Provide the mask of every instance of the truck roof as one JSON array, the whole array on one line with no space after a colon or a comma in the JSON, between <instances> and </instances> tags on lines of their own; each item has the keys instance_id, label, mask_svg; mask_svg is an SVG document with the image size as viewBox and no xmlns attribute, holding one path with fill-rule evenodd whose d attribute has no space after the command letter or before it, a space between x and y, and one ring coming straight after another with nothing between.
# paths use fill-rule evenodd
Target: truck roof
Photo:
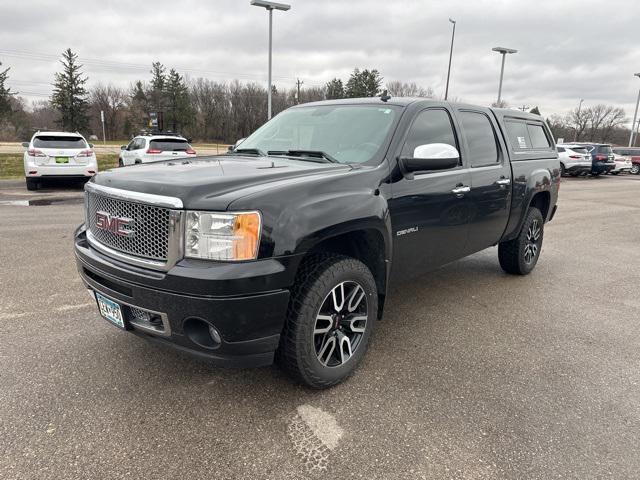
<instances>
[{"instance_id":1,"label":"truck roof","mask_svg":"<svg viewBox=\"0 0 640 480\"><path fill-rule=\"evenodd\" d=\"M386 102L379 97L349 98L328 100L306 103L291 108L302 108L306 106L325 105L346 105L363 104L384 105L407 106L414 103L421 102L427 104L441 105L444 103L457 107L482 108L488 108L501 118L518 118L526 120L540 120L543 118L539 115L515 109L501 108L496 108L457 102L448 102L422 97L395 97L391 96Z\"/></svg>"}]
</instances>

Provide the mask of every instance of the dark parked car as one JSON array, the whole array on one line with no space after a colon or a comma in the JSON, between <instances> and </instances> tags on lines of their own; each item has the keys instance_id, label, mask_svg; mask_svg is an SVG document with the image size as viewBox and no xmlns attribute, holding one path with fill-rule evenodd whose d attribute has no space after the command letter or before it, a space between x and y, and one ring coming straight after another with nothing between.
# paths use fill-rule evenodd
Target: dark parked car
<instances>
[{"instance_id":1,"label":"dark parked car","mask_svg":"<svg viewBox=\"0 0 640 480\"><path fill-rule=\"evenodd\" d=\"M614 147L613 150L614 153L620 155L630 158L632 165L630 173L635 174L640 174L640 147Z\"/></svg>"},{"instance_id":2,"label":"dark parked car","mask_svg":"<svg viewBox=\"0 0 640 480\"><path fill-rule=\"evenodd\" d=\"M580 145L586 148L592 157L592 166L591 173L593 176L597 176L608 173L615 168L615 164L614 157L611 145L607 144L584 143Z\"/></svg>"},{"instance_id":3,"label":"dark parked car","mask_svg":"<svg viewBox=\"0 0 640 480\"><path fill-rule=\"evenodd\" d=\"M430 100L386 97L339 100L298 105L279 114L225 155L137 165L103 172L86 186L86 222L75 232L75 251L79 273L104 318L122 329L223 365L246 366L267 365L275 360L296 379L317 389L334 385L352 373L362 359L378 319L382 317L389 284L418 275L496 244L500 266L510 274L525 275L532 271L540 255L545 224L555 216L561 170L552 135L540 115ZM499 303L504 292L496 291L493 301Z\"/></svg>"}]
</instances>

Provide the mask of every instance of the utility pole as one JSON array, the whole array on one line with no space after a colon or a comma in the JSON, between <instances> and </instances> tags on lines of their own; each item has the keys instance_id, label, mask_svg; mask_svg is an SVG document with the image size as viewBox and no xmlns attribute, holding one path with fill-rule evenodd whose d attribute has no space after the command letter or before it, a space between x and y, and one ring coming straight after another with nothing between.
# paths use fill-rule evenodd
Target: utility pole
<instances>
[{"instance_id":1,"label":"utility pole","mask_svg":"<svg viewBox=\"0 0 640 480\"><path fill-rule=\"evenodd\" d=\"M296 81L297 89L296 100L296 104L298 104L300 103L301 85L305 83L298 78Z\"/></svg>"},{"instance_id":2,"label":"utility pole","mask_svg":"<svg viewBox=\"0 0 640 480\"><path fill-rule=\"evenodd\" d=\"M523 105L520 107L518 107L520 110L524 112L529 109L529 106L527 105Z\"/></svg>"},{"instance_id":3,"label":"utility pole","mask_svg":"<svg viewBox=\"0 0 640 480\"><path fill-rule=\"evenodd\" d=\"M104 111L101 110L100 113L101 120L102 126L103 140L103 144L106 144L105 126L105 122Z\"/></svg>"},{"instance_id":4,"label":"utility pole","mask_svg":"<svg viewBox=\"0 0 640 480\"><path fill-rule=\"evenodd\" d=\"M578 131L580 119L581 107L584 100L585 99L580 99L579 105L577 110L576 119L576 125L574 139L575 143L578 139Z\"/></svg>"}]
</instances>

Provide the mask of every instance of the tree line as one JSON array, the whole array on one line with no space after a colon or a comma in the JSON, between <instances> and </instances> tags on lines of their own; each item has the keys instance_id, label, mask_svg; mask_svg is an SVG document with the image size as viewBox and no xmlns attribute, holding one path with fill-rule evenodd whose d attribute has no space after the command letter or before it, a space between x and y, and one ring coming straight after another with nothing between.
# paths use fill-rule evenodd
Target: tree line
<instances>
[{"instance_id":1,"label":"tree line","mask_svg":"<svg viewBox=\"0 0 640 480\"><path fill-rule=\"evenodd\" d=\"M51 97L27 105L24 99L8 86L10 68L0 69L0 140L25 140L37 129L62 129L102 137L101 111L104 115L105 136L108 141L129 138L150 125L150 114L160 112L163 129L178 132L196 141L218 141L230 143L248 135L265 122L267 114L267 93L265 87L255 82L221 82L203 78L187 79L174 68L168 68L160 62L153 62L147 79L135 80L128 89L110 84L95 84L92 88L87 87L88 78L84 73L76 53L69 48L62 53L60 71L54 74ZM272 86L272 107L275 114L293 105L318 100L378 96L386 89L391 96L433 97L435 92L429 87L425 88L415 83L395 80L385 82L378 70L356 68L347 79L334 78L322 86L282 89ZM553 115L547 119L554 136L569 141L573 140L625 144L630 131L624 127L627 120L623 109L608 105L599 104L591 107L577 108L563 116Z\"/></svg>"}]
</instances>

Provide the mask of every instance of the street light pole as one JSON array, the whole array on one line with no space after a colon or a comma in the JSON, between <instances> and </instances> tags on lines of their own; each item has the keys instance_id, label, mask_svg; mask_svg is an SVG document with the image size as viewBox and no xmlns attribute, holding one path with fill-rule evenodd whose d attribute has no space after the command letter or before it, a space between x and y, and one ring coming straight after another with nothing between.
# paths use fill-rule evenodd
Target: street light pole
<instances>
[{"instance_id":1,"label":"street light pole","mask_svg":"<svg viewBox=\"0 0 640 480\"><path fill-rule=\"evenodd\" d=\"M456 21L450 18L449 17L449 22L453 24L451 44L450 47L450 52L448 68L446 86L444 100L446 101L448 97L448 94L450 77L452 58L452 54L453 50L455 35Z\"/></svg>"},{"instance_id":2,"label":"street light pole","mask_svg":"<svg viewBox=\"0 0 640 480\"><path fill-rule=\"evenodd\" d=\"M501 68L499 86L497 102L498 106L501 102L501 98L503 79L504 69L506 54L510 54L517 53L518 50L501 47L495 47L491 50L501 54L502 56Z\"/></svg>"},{"instance_id":3,"label":"street light pole","mask_svg":"<svg viewBox=\"0 0 640 480\"><path fill-rule=\"evenodd\" d=\"M640 90L639 88L638 96L635 108L631 131L629 142L629 147L632 147L634 143L635 138L634 137L634 129L637 117L638 111L638 107L640 103ZM634 76L636 76L640 78L640 73L635 73Z\"/></svg>"},{"instance_id":4,"label":"street light pole","mask_svg":"<svg viewBox=\"0 0 640 480\"><path fill-rule=\"evenodd\" d=\"M272 18L273 10L277 10L286 11L290 9L291 5L263 0L251 0L249 4L264 8L269 12L269 28L268 51L268 99L267 112L268 116L267 120L270 120L272 116L272 22L273 22Z\"/></svg>"}]
</instances>

